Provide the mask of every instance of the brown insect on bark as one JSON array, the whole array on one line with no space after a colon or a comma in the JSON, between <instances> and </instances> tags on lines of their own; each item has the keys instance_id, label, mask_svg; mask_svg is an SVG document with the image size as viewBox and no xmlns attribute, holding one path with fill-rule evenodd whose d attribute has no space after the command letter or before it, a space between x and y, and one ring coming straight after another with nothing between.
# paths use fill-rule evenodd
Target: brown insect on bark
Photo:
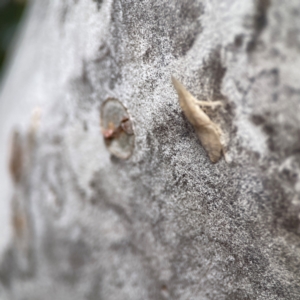
<instances>
[{"instance_id":1,"label":"brown insect on bark","mask_svg":"<svg viewBox=\"0 0 300 300\"><path fill-rule=\"evenodd\" d=\"M221 142L221 136L222 132L219 126L212 121L209 117L199 106L207 106L214 107L223 104L218 101L210 102L197 100L192 94L188 92L184 86L177 80L172 76L172 81L175 88L178 94L179 100L180 105L185 115L188 120L194 127L198 137L200 140L202 145L208 154L209 157L212 162L215 163L221 158L223 150L223 146Z\"/></svg>"},{"instance_id":2,"label":"brown insect on bark","mask_svg":"<svg viewBox=\"0 0 300 300\"><path fill-rule=\"evenodd\" d=\"M132 135L133 133L132 125L129 119L130 118L124 117L121 121L118 127L115 127L115 126L112 122L108 124L108 128L104 129L103 127L102 132L102 133L105 139L111 139L116 138L123 132L124 132L129 135Z\"/></svg>"}]
</instances>

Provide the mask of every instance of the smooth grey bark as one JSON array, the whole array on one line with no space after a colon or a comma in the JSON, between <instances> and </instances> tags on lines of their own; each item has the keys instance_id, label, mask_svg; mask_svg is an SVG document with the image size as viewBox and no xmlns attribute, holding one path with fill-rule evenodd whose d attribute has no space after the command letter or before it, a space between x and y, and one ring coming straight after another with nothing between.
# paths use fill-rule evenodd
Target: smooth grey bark
<instances>
[{"instance_id":1,"label":"smooth grey bark","mask_svg":"<svg viewBox=\"0 0 300 300\"><path fill-rule=\"evenodd\" d=\"M89 0L47 1L32 2L1 93L0 112L1 244L0 299L269 299L300 299L300 18L299 1L239 0L151 0L137 1L111 0L95 1ZM213 165L180 108L177 95L171 83L171 74L180 80L197 98L220 100L225 104L210 117L222 127L226 141L226 158ZM118 99L127 109L133 124L135 148L131 157L125 161L111 155L103 140L100 127L100 106L109 97ZM7 171L10 138L15 127L20 137L14 146L20 148L23 161L11 175ZM30 116L37 106L41 112L40 125Z\"/></svg>"}]
</instances>

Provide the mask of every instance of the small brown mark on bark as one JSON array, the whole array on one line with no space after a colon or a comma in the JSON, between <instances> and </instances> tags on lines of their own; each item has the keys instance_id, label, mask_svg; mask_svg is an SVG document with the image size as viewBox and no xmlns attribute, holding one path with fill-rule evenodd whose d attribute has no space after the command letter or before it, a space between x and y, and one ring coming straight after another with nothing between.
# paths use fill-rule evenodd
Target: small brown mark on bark
<instances>
[{"instance_id":1,"label":"small brown mark on bark","mask_svg":"<svg viewBox=\"0 0 300 300\"><path fill-rule=\"evenodd\" d=\"M11 148L10 153L9 164L9 168L10 174L15 184L17 184L20 180L22 175L23 163L24 159L22 141L19 131L15 129L12 134Z\"/></svg>"},{"instance_id":2,"label":"small brown mark on bark","mask_svg":"<svg viewBox=\"0 0 300 300\"><path fill-rule=\"evenodd\" d=\"M39 130L41 121L41 116L42 112L41 108L37 106L37 107L34 108L32 112L31 117L29 129L27 135L28 137L29 151L32 151L33 148L35 143L37 132Z\"/></svg>"},{"instance_id":3,"label":"small brown mark on bark","mask_svg":"<svg viewBox=\"0 0 300 300\"><path fill-rule=\"evenodd\" d=\"M24 231L27 225L27 223L25 215L20 211L16 211L13 213L12 220L13 226L15 234L16 234L17 238L22 238L24 233Z\"/></svg>"}]
</instances>

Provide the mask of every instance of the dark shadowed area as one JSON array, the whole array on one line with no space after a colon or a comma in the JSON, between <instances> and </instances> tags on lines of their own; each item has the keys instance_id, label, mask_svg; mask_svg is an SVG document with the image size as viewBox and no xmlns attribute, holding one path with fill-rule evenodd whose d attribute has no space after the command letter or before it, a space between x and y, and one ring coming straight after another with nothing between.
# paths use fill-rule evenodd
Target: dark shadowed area
<instances>
[{"instance_id":1,"label":"dark shadowed area","mask_svg":"<svg viewBox=\"0 0 300 300\"><path fill-rule=\"evenodd\" d=\"M0 0L0 78L2 77L3 67L5 60L9 54L10 46L15 35L25 8L26 4L26 0Z\"/></svg>"}]
</instances>

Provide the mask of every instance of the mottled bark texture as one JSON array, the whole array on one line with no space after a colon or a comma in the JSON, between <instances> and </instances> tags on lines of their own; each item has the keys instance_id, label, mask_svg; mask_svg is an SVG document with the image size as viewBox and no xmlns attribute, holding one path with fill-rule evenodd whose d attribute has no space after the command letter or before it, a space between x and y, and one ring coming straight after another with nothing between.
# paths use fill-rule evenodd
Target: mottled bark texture
<instances>
[{"instance_id":1,"label":"mottled bark texture","mask_svg":"<svg viewBox=\"0 0 300 300\"><path fill-rule=\"evenodd\" d=\"M119 300L128 299L227 299L300 299L300 12L298 0L134 0L42 0L31 3L1 93L0 126L1 230L0 299L58 299ZM176 92L171 82L171 75L180 80L198 100L222 100L224 107L208 113L211 119L221 127L226 140L226 157L215 164L211 163L196 134L180 108ZM134 133L134 149L131 157L125 160L111 155L107 146L124 128L128 119L119 119L120 127L114 127L109 121L106 130L100 131L100 105L109 98L117 99L127 110ZM9 148L14 131L15 156L9 176ZM32 112L37 106L42 117L32 119ZM103 141L103 131L108 140Z\"/></svg>"}]
</instances>

